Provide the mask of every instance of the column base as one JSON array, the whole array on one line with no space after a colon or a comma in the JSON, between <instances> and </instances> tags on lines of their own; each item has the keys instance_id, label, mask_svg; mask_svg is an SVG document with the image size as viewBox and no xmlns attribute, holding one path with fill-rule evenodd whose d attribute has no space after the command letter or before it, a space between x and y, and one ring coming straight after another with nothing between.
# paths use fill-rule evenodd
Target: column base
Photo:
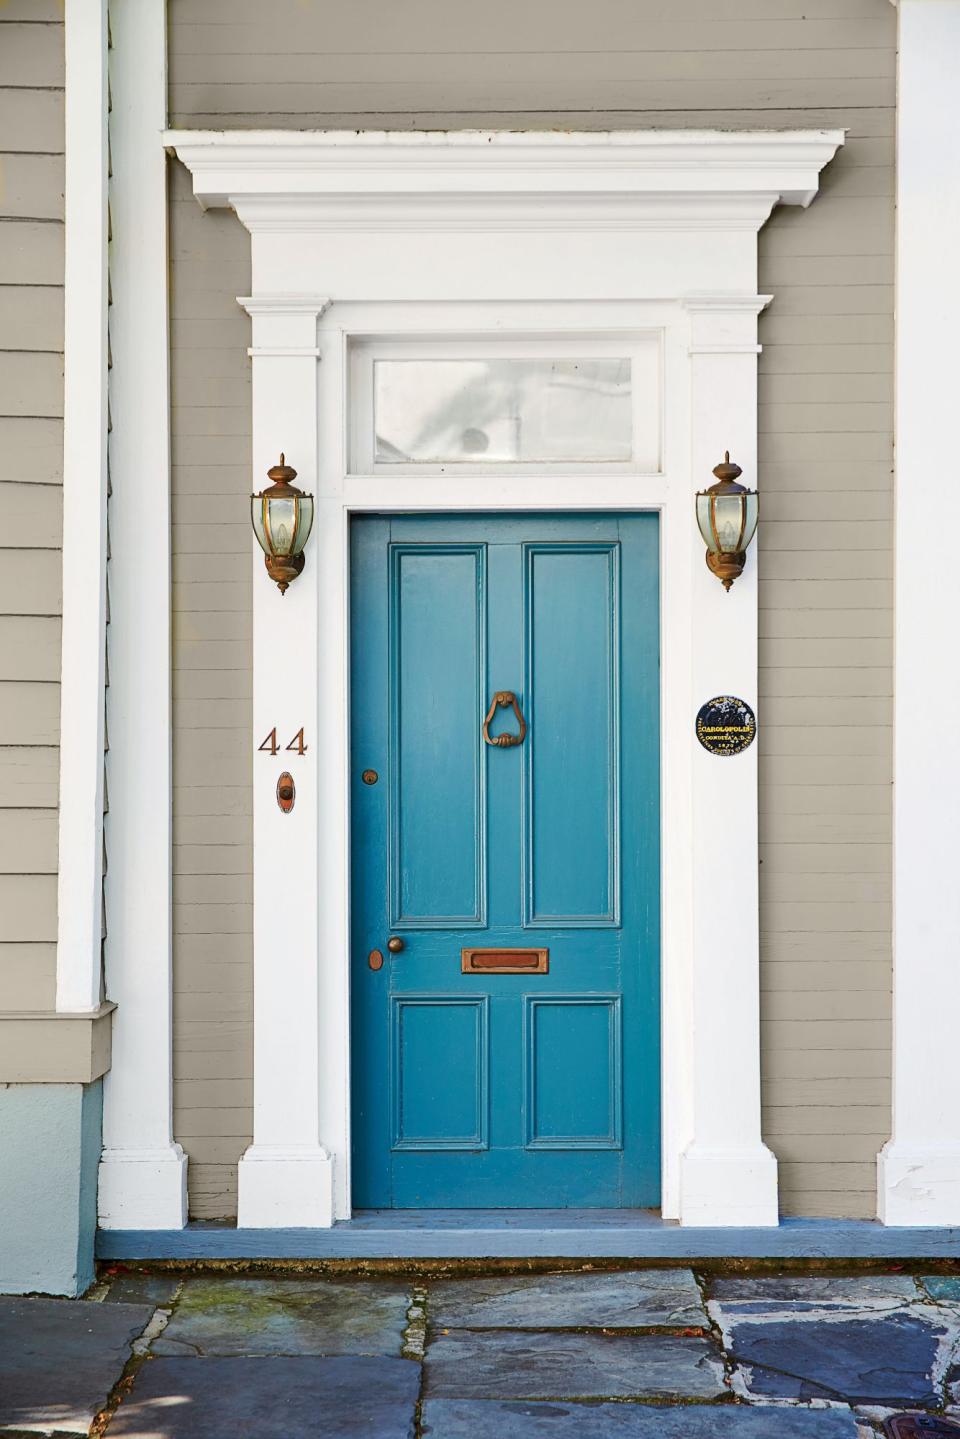
<instances>
[{"instance_id":1,"label":"column base","mask_svg":"<svg viewBox=\"0 0 960 1439\"><path fill-rule=\"evenodd\" d=\"M886 1226L960 1226L960 1146L945 1146L934 1149L912 1148L889 1141L878 1155L878 1218Z\"/></svg>"},{"instance_id":2,"label":"column base","mask_svg":"<svg viewBox=\"0 0 960 1439\"><path fill-rule=\"evenodd\" d=\"M107 1148L103 1151L99 1168L99 1226L104 1229L155 1230L183 1228L187 1222L187 1157L178 1143L162 1147L138 1149Z\"/></svg>"},{"instance_id":3,"label":"column base","mask_svg":"<svg viewBox=\"0 0 960 1439\"><path fill-rule=\"evenodd\" d=\"M238 1228L266 1228L331 1227L333 1223L333 1161L321 1146L294 1149L253 1144L243 1155L238 1166Z\"/></svg>"},{"instance_id":4,"label":"column base","mask_svg":"<svg viewBox=\"0 0 960 1439\"><path fill-rule=\"evenodd\" d=\"M736 1150L710 1149L693 1143L682 1155L680 1173L680 1223L684 1226L776 1227L779 1223L778 1202L777 1160L764 1144Z\"/></svg>"}]
</instances>

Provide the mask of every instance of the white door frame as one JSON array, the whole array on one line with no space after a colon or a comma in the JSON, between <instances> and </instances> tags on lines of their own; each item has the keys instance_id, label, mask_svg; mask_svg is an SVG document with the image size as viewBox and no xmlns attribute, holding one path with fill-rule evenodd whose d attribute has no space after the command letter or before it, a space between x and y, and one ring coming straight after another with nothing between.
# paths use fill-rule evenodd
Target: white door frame
<instances>
[{"instance_id":1,"label":"white door frame","mask_svg":"<svg viewBox=\"0 0 960 1439\"><path fill-rule=\"evenodd\" d=\"M254 552L254 744L275 727L281 742L304 726L310 748L304 757L254 753L254 1142L239 1167L239 1224L257 1227L325 1225L350 1213L349 1030L348 523L353 512L550 509L659 510L662 554L662 847L663 1213L686 1224L768 1225L777 1223L776 1163L760 1134L756 747L729 761L710 756L696 744L692 725L698 705L715 694L735 693L757 705L757 550L729 595L705 568L692 499L727 447L755 482L757 315L769 297L756 295L757 232L777 202L808 204L843 132L647 132L598 133L168 132L164 141L190 169L201 204L232 206L251 233L254 295L243 302L253 319L253 484L257 489L283 449L318 502L304 573L282 598ZM664 333L664 463L659 475L484 477L482 494L467 479L349 475L347 351L351 336L623 334L654 326ZM274 799L277 775L289 766L298 780L296 810L283 816ZM732 855L741 871L736 906L729 905L727 874Z\"/></svg>"}]
</instances>

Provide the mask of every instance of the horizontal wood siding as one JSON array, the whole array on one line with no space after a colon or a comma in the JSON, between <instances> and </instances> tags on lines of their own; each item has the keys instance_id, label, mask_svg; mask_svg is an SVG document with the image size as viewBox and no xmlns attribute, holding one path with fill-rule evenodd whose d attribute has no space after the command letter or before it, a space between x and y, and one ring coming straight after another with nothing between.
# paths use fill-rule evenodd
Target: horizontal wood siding
<instances>
[{"instance_id":1,"label":"horizontal wood siding","mask_svg":"<svg viewBox=\"0 0 960 1439\"><path fill-rule=\"evenodd\" d=\"M61 525L63 370L64 39L61 7L38 2L5 5L0 16L0 501L5 519L0 531L0 1011L52 1009L55 999L60 631L62 604Z\"/></svg>"},{"instance_id":2,"label":"horizontal wood siding","mask_svg":"<svg viewBox=\"0 0 960 1439\"><path fill-rule=\"evenodd\" d=\"M171 170L170 225L172 264L171 325L173 569L174 958L174 1120L176 1137L189 1155L190 1213L202 1218L236 1213L236 1162L252 1138L252 903L251 700L250 419L249 320L235 300L250 289L249 237L237 219L224 210L202 214L193 197L187 170L175 163Z\"/></svg>"},{"instance_id":3,"label":"horizontal wood siding","mask_svg":"<svg viewBox=\"0 0 960 1439\"><path fill-rule=\"evenodd\" d=\"M398 7L383 0L276 0L267 17L259 0L170 0L170 122L178 126L249 127L845 127L849 138L809 211L780 209L760 236L760 287L776 298L761 320L760 448L763 519L760 538L762 1055L765 1135L780 1159L782 1208L791 1214L865 1216L875 1212L875 1155L890 1127L892 589L891 585L893 238L895 14L887 0L647 0L638 3L492 0L478 7L419 0ZM244 338L228 339L241 320L226 311L243 286L209 261L215 243L238 265L246 249L235 221L198 214L175 258L175 283L203 290L209 313L179 313L173 334L200 407L204 393L216 412L176 414L175 444L181 467L241 460L249 445ZM220 1152L238 1153L249 1127L249 1070L228 1084L220 1054L249 1053L249 1017L237 1016L233 989L216 1050L202 1053L206 1076L191 1093ZM232 668L205 666L203 637L192 652L195 716L206 703L225 728L249 691L249 674L236 667L247 632L218 635ZM193 513L220 566L244 525L242 510L225 526L207 501ZM208 911L242 924L236 897L248 890L193 874ZM250 615L245 575L224 569L203 583L237 614ZM217 753L224 805L249 805L241 764L225 750ZM191 1187L196 1213L228 1213L204 1166ZM243 967L238 936L224 923L216 938L234 983ZM205 1023L178 978L178 1030ZM221 845L220 821L204 812L209 845ZM248 857L231 850L232 876L249 873Z\"/></svg>"}]
</instances>

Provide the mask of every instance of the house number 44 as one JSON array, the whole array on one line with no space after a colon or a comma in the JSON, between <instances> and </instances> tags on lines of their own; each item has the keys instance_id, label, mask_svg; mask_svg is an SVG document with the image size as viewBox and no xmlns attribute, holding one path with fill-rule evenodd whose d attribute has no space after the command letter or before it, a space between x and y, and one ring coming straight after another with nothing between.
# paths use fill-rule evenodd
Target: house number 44
<instances>
[{"instance_id":1,"label":"house number 44","mask_svg":"<svg viewBox=\"0 0 960 1439\"><path fill-rule=\"evenodd\" d=\"M278 753L280 748L277 737L277 730L275 726L258 747L258 752L264 752L274 756ZM304 739L304 730L302 726L289 742L284 746L285 750L294 752L302 756L306 753L308 747Z\"/></svg>"}]
</instances>

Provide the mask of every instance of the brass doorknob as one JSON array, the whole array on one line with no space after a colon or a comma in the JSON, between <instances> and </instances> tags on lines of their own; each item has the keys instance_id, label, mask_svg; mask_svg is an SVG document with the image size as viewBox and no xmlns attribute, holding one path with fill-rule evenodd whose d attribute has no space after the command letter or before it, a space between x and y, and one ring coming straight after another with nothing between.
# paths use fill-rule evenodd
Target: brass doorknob
<instances>
[{"instance_id":1,"label":"brass doorknob","mask_svg":"<svg viewBox=\"0 0 960 1439\"><path fill-rule=\"evenodd\" d=\"M393 954L397 954L403 951L405 947L405 942L401 937L393 936L388 939L387 944L388 951Z\"/></svg>"}]
</instances>

